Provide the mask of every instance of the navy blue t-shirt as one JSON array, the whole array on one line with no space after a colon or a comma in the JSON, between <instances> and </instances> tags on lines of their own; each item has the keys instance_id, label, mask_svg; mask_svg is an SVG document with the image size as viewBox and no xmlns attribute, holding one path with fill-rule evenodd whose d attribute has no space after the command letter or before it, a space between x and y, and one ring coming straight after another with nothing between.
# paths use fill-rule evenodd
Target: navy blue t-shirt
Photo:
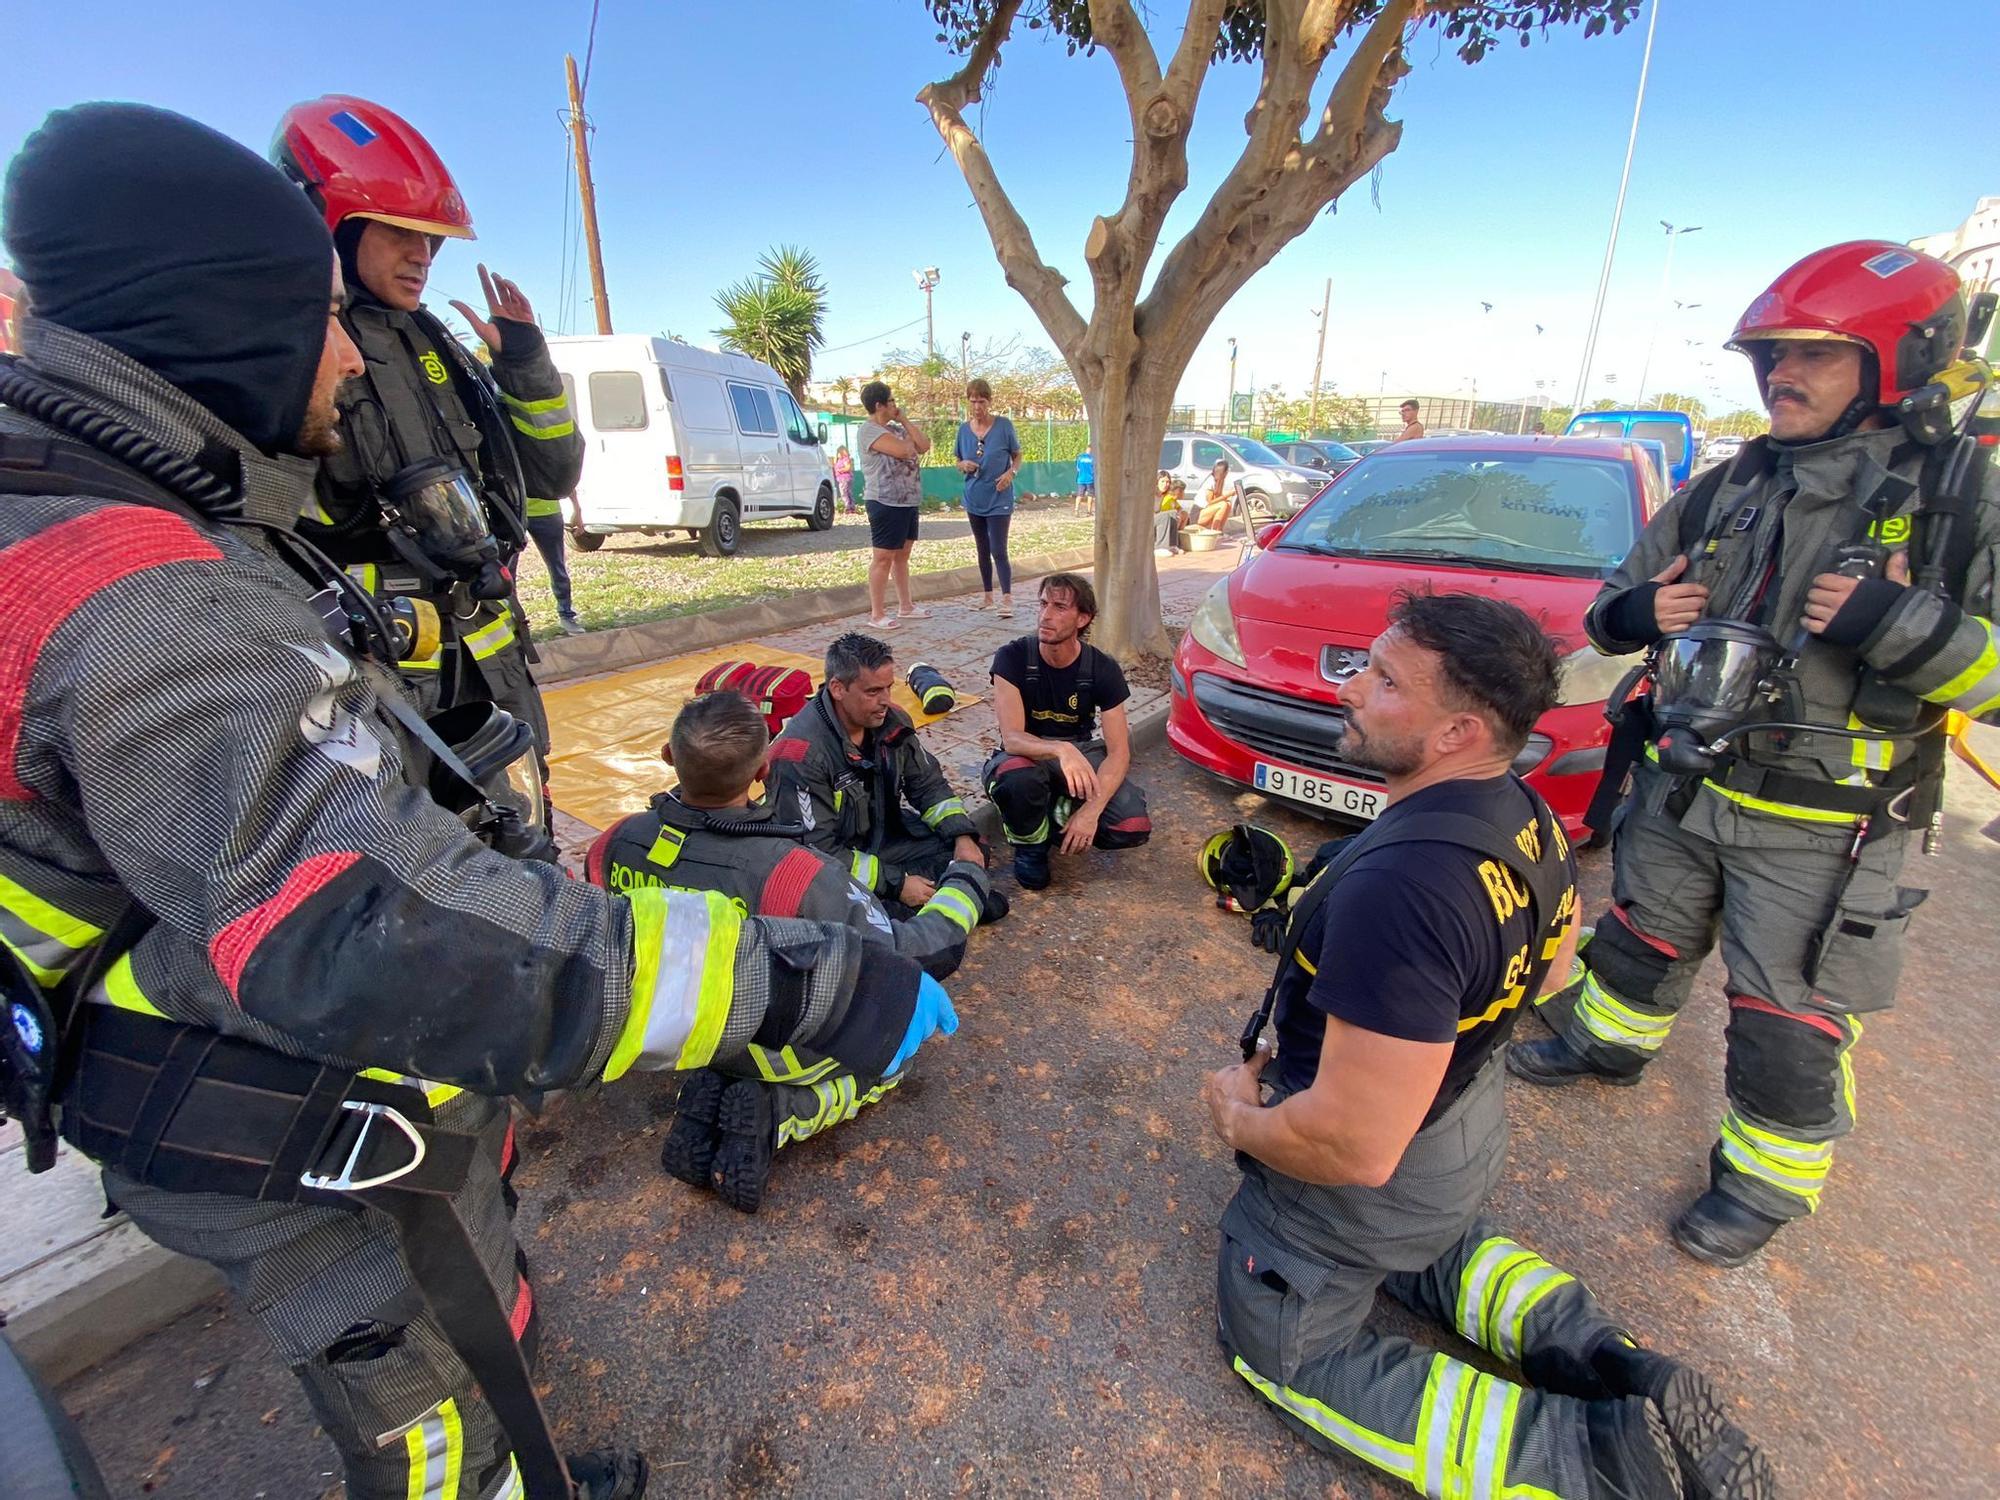
<instances>
[{"instance_id":1,"label":"navy blue t-shirt","mask_svg":"<svg viewBox=\"0 0 2000 1500\"><path fill-rule=\"evenodd\" d=\"M1371 1032L1419 1042L1455 1042L1455 1050L1425 1123L1443 1113L1510 1033L1526 993L1520 981L1540 940L1531 903L1509 899L1498 872L1480 870L1487 857L1462 845L1420 840L1361 853L1327 896L1295 942L1312 967L1294 964L1281 985L1275 1011L1278 1076L1289 1090L1304 1090L1316 1077L1328 1014ZM1395 821L1419 812L1456 812L1485 821L1512 842L1537 823L1534 801L1505 776L1439 783L1397 802L1374 825L1385 832ZM1571 888L1575 864L1566 847L1542 851L1545 858L1562 859ZM1521 878L1509 871L1505 880L1525 894Z\"/></svg>"}]
</instances>

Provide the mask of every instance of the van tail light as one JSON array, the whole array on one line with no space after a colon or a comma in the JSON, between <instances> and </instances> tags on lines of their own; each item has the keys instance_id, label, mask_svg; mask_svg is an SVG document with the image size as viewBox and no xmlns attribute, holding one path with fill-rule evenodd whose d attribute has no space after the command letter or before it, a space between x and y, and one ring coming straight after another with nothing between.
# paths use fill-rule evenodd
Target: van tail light
<instances>
[{"instance_id":1,"label":"van tail light","mask_svg":"<svg viewBox=\"0 0 2000 1500\"><path fill-rule=\"evenodd\" d=\"M665 460L670 492L682 492L686 489L682 459L676 455L668 455Z\"/></svg>"}]
</instances>

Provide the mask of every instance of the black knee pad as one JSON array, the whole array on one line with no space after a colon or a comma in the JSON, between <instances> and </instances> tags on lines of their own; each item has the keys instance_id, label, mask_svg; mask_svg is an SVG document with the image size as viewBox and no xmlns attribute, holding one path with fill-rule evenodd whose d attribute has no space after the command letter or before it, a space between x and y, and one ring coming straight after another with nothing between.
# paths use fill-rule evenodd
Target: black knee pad
<instances>
[{"instance_id":1,"label":"black knee pad","mask_svg":"<svg viewBox=\"0 0 2000 1500\"><path fill-rule=\"evenodd\" d=\"M1618 915L1608 912L1596 923L1587 951L1588 966L1603 987L1620 999L1642 1005L1651 1004L1668 976L1673 960L1644 941Z\"/></svg>"},{"instance_id":2,"label":"black knee pad","mask_svg":"<svg viewBox=\"0 0 2000 1500\"><path fill-rule=\"evenodd\" d=\"M1811 1020L1740 1005L1732 1005L1725 1035L1727 1047L1726 1085L1729 1098L1749 1113L1774 1122L1803 1126L1829 1126L1836 1118L1841 1083L1839 1061L1841 1042Z\"/></svg>"},{"instance_id":3,"label":"black knee pad","mask_svg":"<svg viewBox=\"0 0 2000 1500\"><path fill-rule=\"evenodd\" d=\"M1151 836L1151 829L1111 831L1100 827L1093 841L1096 848L1109 851L1130 849L1147 843Z\"/></svg>"}]
</instances>

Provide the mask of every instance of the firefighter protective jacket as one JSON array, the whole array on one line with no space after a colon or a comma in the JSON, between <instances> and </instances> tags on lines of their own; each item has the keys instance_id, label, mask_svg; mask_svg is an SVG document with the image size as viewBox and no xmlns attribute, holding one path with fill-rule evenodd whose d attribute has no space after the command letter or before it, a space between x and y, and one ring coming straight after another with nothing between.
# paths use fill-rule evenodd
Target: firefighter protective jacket
<instances>
[{"instance_id":1,"label":"firefighter protective jacket","mask_svg":"<svg viewBox=\"0 0 2000 1500\"><path fill-rule=\"evenodd\" d=\"M813 848L850 858L850 871L863 886L879 896L897 899L907 871L881 855L903 837L902 807L905 802L919 815L924 826L946 843L961 837L977 837L978 830L936 759L922 744L908 715L892 705L881 728L866 734L858 747L848 738L827 687L823 687L771 745L769 783L772 800L787 819L795 815L804 826L804 843Z\"/></svg>"},{"instance_id":2,"label":"firefighter protective jacket","mask_svg":"<svg viewBox=\"0 0 2000 1500\"><path fill-rule=\"evenodd\" d=\"M1835 547L1868 537L1893 550L1910 542L1921 456L1898 429L1861 431L1824 442L1777 450L1763 440L1749 445L1729 470L1698 523L1682 515L1701 481L1685 486L1652 520L1587 612L1586 628L1597 649L1614 655L1652 644L1651 579L1672 564L1686 536L1700 536L1681 582L1703 583L1711 590L1706 615L1761 624L1783 643L1796 632L1813 577L1829 569ZM1986 718L2000 711L2000 646L1996 646L1994 595L2000 568L2000 471L1988 472L1963 597L1953 603L1923 590L1870 581L1861 587L1885 603L1854 647L1811 636L1800 660L1799 682L1806 721L1848 727L1862 663L1927 703ZM1878 743L1802 733L1780 746L1773 736L1752 736L1740 754L1747 762L1838 783L1902 766L1915 749L1910 738ZM1872 523L1859 508L1880 494L1888 499Z\"/></svg>"},{"instance_id":3,"label":"firefighter protective jacket","mask_svg":"<svg viewBox=\"0 0 2000 1500\"><path fill-rule=\"evenodd\" d=\"M517 862L486 849L407 777L399 727L381 704L396 680L333 643L307 583L266 548L260 533L171 508L76 494L0 497L0 939L46 987L80 964L133 901L158 920L88 998L233 1034L293 1055L424 1078L496 1095L530 1094L641 1068L699 1068L756 1040L810 1044L858 1071L882 1071L910 1029L917 969L864 946L850 927L746 918L726 898L644 889L614 900L548 865ZM246 511L269 521L295 518L313 477L306 462L265 457L182 392L98 342L28 319L23 343L29 368L183 458L240 465ZM0 430L49 437L52 430L0 409Z\"/></svg>"},{"instance_id":4,"label":"firefighter protective jacket","mask_svg":"<svg viewBox=\"0 0 2000 1500\"><path fill-rule=\"evenodd\" d=\"M956 861L938 882L935 894L912 918L890 919L877 898L851 879L845 861L799 843L800 826L779 821L773 801L726 809L692 809L668 791L652 798L648 810L621 820L594 842L586 861L587 878L616 892L654 884L682 890L720 892L747 914L802 917L848 925L869 941L889 945L939 979L947 978L962 962L968 937L984 911L989 878L983 866Z\"/></svg>"}]
</instances>

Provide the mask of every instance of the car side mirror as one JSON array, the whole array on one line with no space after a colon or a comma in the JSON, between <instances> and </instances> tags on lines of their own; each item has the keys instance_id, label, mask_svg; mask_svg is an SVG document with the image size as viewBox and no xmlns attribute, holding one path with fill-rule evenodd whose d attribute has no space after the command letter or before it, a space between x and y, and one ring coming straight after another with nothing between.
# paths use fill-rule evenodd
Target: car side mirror
<instances>
[{"instance_id":1,"label":"car side mirror","mask_svg":"<svg viewBox=\"0 0 2000 1500\"><path fill-rule=\"evenodd\" d=\"M1257 534L1256 545L1259 550L1267 549L1273 545L1285 529L1284 523L1272 523L1261 529Z\"/></svg>"},{"instance_id":2,"label":"car side mirror","mask_svg":"<svg viewBox=\"0 0 2000 1500\"><path fill-rule=\"evenodd\" d=\"M823 446L828 442L829 430L827 425L824 421L817 423L816 432L816 440L819 445Z\"/></svg>"}]
</instances>

